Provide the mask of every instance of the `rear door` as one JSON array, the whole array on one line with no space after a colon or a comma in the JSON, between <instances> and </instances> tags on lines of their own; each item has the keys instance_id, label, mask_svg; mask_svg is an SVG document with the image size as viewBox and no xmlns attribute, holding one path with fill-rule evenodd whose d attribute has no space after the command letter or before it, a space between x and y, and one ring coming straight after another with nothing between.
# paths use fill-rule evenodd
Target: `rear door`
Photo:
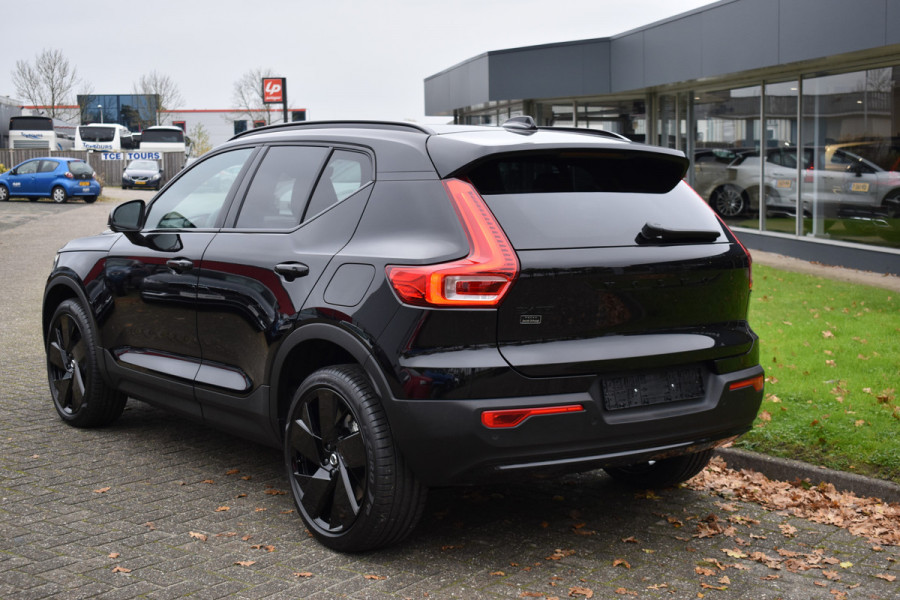
<instances>
[{"instance_id":1,"label":"rear door","mask_svg":"<svg viewBox=\"0 0 900 600\"><path fill-rule=\"evenodd\" d=\"M334 255L349 241L363 211L373 176L373 159L368 153L334 148L322 145L278 145L266 149L239 205L229 214L227 227L215 236L205 253L198 283L198 327L203 363L197 377L197 395L209 408L211 416L216 409L239 410L247 403L231 402L226 395L247 395L266 382L266 374L273 351L298 322L304 303Z\"/></svg>"},{"instance_id":2,"label":"rear door","mask_svg":"<svg viewBox=\"0 0 900 600\"><path fill-rule=\"evenodd\" d=\"M501 224L520 259L521 272L498 312L498 344L505 359L524 375L540 377L624 371L634 367L685 365L748 351L754 339L745 322L749 298L748 257L705 204L688 186L665 172L669 168L650 155L621 152L558 151L553 153L508 155L482 163L468 174Z\"/></svg>"}]
</instances>

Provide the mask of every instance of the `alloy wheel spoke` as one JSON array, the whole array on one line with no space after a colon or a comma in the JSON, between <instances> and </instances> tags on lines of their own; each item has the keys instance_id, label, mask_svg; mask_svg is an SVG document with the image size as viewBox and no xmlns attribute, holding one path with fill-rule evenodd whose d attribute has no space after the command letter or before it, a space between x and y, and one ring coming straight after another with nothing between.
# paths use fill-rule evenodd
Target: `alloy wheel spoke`
<instances>
[{"instance_id":1,"label":"alloy wheel spoke","mask_svg":"<svg viewBox=\"0 0 900 600\"><path fill-rule=\"evenodd\" d=\"M346 468L343 463L339 463L332 502L331 517L330 521L333 526L347 527L354 521L359 511L359 505L356 499L355 493Z\"/></svg>"},{"instance_id":2,"label":"alloy wheel spoke","mask_svg":"<svg viewBox=\"0 0 900 600\"><path fill-rule=\"evenodd\" d=\"M290 431L290 445L293 451L316 465L321 465L323 461L322 454L322 444L321 439L314 435L309 429L308 424L301 419L294 421Z\"/></svg>"},{"instance_id":3,"label":"alloy wheel spoke","mask_svg":"<svg viewBox=\"0 0 900 600\"><path fill-rule=\"evenodd\" d=\"M57 378L52 382L56 391L56 400L60 407L66 408L70 406L71 400L72 374L64 372L62 376Z\"/></svg>"},{"instance_id":4,"label":"alloy wheel spoke","mask_svg":"<svg viewBox=\"0 0 900 600\"><path fill-rule=\"evenodd\" d=\"M68 315L64 314L60 316L58 328L58 332L60 340L60 345L67 353L70 351L75 327L71 318Z\"/></svg>"},{"instance_id":5,"label":"alloy wheel spoke","mask_svg":"<svg viewBox=\"0 0 900 600\"><path fill-rule=\"evenodd\" d=\"M335 431L336 426L339 416L339 401L333 392L327 389L322 389L317 392L319 415L319 428L322 440L326 443L334 441Z\"/></svg>"},{"instance_id":6,"label":"alloy wheel spoke","mask_svg":"<svg viewBox=\"0 0 900 600\"><path fill-rule=\"evenodd\" d=\"M355 469L356 468L364 467L366 463L365 447L361 433L357 431L339 440L337 447L338 452L347 468Z\"/></svg>"},{"instance_id":7,"label":"alloy wheel spoke","mask_svg":"<svg viewBox=\"0 0 900 600\"><path fill-rule=\"evenodd\" d=\"M73 370L72 383L72 408L73 412L77 412L81 408L84 403L85 395L85 386L79 365L75 363Z\"/></svg>"},{"instance_id":8,"label":"alloy wheel spoke","mask_svg":"<svg viewBox=\"0 0 900 600\"><path fill-rule=\"evenodd\" d=\"M67 368L67 354L62 348L57 340L50 341L50 348L48 352L48 359L53 366L60 371L65 372Z\"/></svg>"},{"instance_id":9,"label":"alloy wheel spoke","mask_svg":"<svg viewBox=\"0 0 900 600\"><path fill-rule=\"evenodd\" d=\"M331 473L320 467L312 476L295 475L303 494L301 501L308 515L314 519L318 519L330 511L334 485L334 480Z\"/></svg>"},{"instance_id":10,"label":"alloy wheel spoke","mask_svg":"<svg viewBox=\"0 0 900 600\"><path fill-rule=\"evenodd\" d=\"M87 355L87 347L84 339L79 336L78 340L75 342L74 346L70 349L70 353L75 362L79 364L83 364L85 359Z\"/></svg>"}]
</instances>

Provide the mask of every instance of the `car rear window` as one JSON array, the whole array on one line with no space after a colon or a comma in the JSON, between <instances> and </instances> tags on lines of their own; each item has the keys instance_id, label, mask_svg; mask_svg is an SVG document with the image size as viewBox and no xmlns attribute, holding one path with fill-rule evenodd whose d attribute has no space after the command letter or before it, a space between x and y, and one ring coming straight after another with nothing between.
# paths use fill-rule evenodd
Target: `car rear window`
<instances>
[{"instance_id":1,"label":"car rear window","mask_svg":"<svg viewBox=\"0 0 900 600\"><path fill-rule=\"evenodd\" d=\"M710 231L722 233L721 225L707 205L681 179L682 163L646 153L628 155L619 152L575 153L560 152L548 155L502 156L480 164L465 174L482 195L517 250L627 246L639 245L646 242L639 235L646 224L676 231ZM726 241L723 234L713 240Z\"/></svg>"},{"instance_id":2,"label":"car rear window","mask_svg":"<svg viewBox=\"0 0 900 600\"><path fill-rule=\"evenodd\" d=\"M82 161L71 161L68 166L70 172L74 175L88 175L93 173L93 169L86 163Z\"/></svg>"}]
</instances>

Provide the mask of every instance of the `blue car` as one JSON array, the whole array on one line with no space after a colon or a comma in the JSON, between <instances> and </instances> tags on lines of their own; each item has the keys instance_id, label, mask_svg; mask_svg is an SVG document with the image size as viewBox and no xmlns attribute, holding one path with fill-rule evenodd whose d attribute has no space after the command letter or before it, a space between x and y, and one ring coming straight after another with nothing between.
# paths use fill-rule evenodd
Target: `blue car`
<instances>
[{"instance_id":1,"label":"blue car","mask_svg":"<svg viewBox=\"0 0 900 600\"><path fill-rule=\"evenodd\" d=\"M57 203L64 203L71 197L80 197L87 203L94 202L101 193L101 185L94 177L94 171L86 162L80 159L64 157L42 157L25 161L5 173L0 174L0 201L5 201L12 197L25 197L33 200L47 196Z\"/></svg>"}]
</instances>

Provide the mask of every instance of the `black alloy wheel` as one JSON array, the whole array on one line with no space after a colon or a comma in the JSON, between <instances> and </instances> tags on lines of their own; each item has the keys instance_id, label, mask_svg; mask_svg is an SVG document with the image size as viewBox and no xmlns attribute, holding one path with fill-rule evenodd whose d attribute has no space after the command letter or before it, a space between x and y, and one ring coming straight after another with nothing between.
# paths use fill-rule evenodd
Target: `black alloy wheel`
<instances>
[{"instance_id":1,"label":"black alloy wheel","mask_svg":"<svg viewBox=\"0 0 900 600\"><path fill-rule=\"evenodd\" d=\"M284 443L285 461L296 505L308 529L321 543L335 550L353 552L364 551L393 543L407 536L420 517L424 505L425 491L404 465L393 443L383 409L364 372L357 366L344 365L318 370L305 381L295 395L288 415Z\"/></svg>"},{"instance_id":2,"label":"black alloy wheel","mask_svg":"<svg viewBox=\"0 0 900 600\"><path fill-rule=\"evenodd\" d=\"M51 393L57 412L64 421L76 427L94 427L108 425L120 416L127 400L126 396L106 386L99 371L97 352L94 342L95 337L89 321L82 307L74 300L65 300L56 310L51 320L46 340L47 370Z\"/></svg>"}]
</instances>

